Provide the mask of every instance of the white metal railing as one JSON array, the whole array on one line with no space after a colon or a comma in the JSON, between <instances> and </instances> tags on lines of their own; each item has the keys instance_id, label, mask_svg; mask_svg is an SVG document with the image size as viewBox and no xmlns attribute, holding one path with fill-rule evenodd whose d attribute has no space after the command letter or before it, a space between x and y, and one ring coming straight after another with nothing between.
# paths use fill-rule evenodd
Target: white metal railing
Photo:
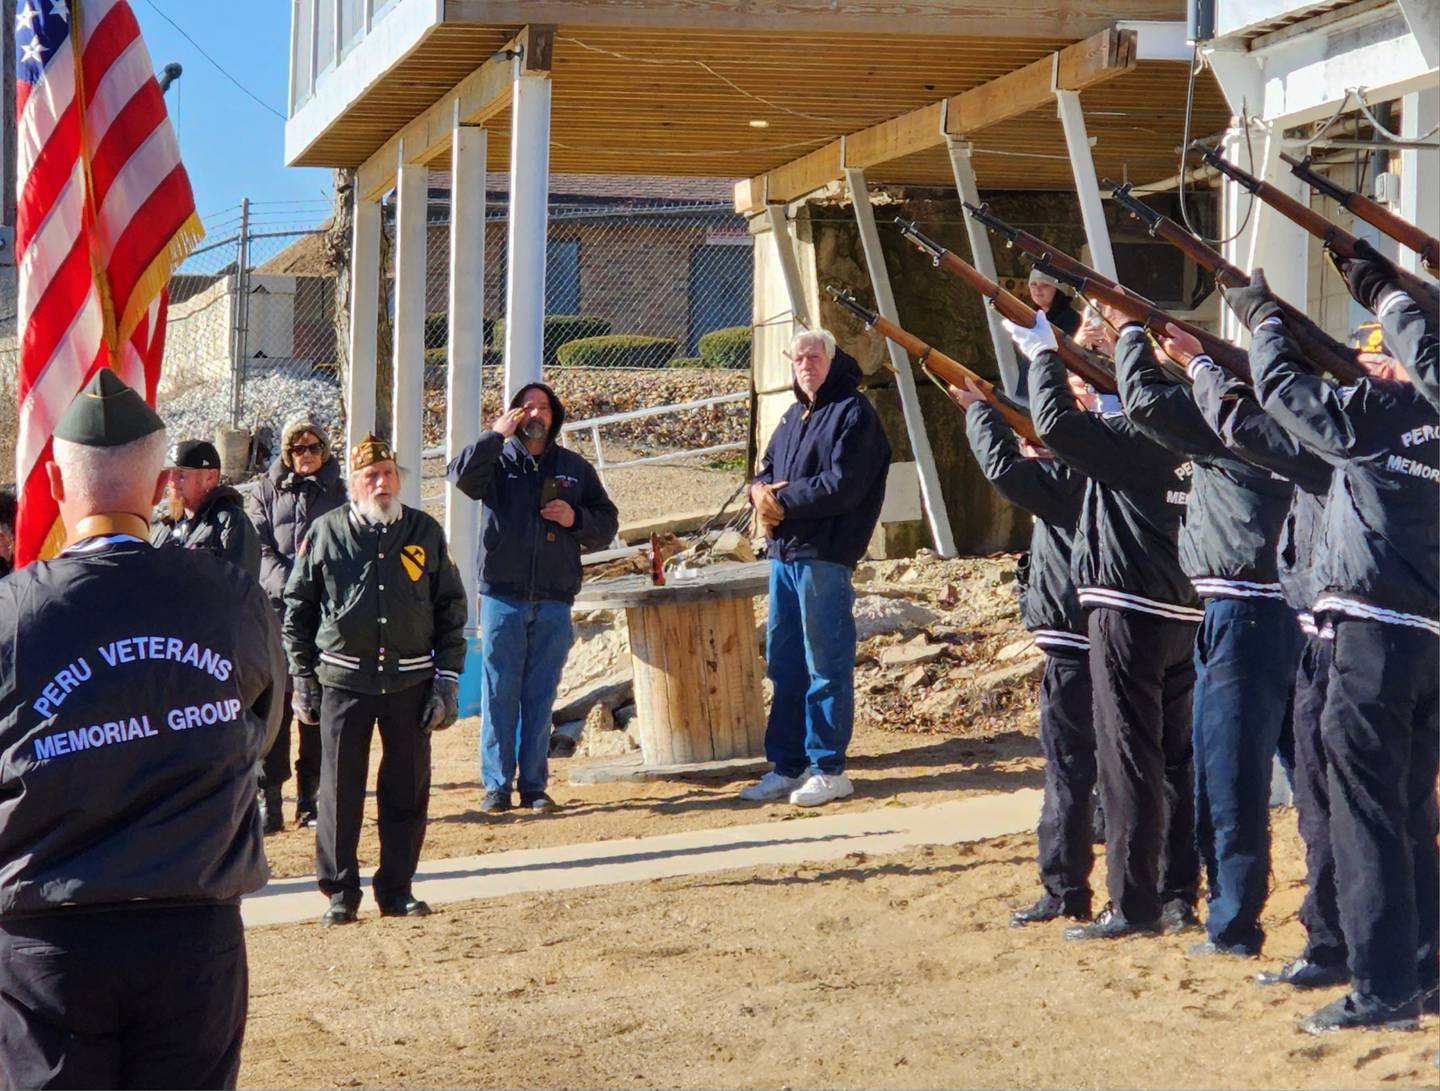
<instances>
[{"instance_id":1,"label":"white metal railing","mask_svg":"<svg viewBox=\"0 0 1440 1091\"><path fill-rule=\"evenodd\" d=\"M742 440L692 449L674 451L615 462L606 462L599 430L606 425L649 418L747 400L751 397L747 391L657 406L652 406L566 423L562 428L562 435L588 432L595 451L594 466L604 484L606 471L643 465L665 463L689 458L747 449L747 442ZM423 449L423 458L445 457L446 449L442 444ZM426 495L426 500L437 498L440 493Z\"/></svg>"}]
</instances>

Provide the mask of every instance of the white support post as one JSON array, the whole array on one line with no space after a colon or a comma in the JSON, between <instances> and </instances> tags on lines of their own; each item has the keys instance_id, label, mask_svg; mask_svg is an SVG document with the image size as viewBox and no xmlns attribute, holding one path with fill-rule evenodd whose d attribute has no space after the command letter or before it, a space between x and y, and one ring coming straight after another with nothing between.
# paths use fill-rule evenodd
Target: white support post
<instances>
[{"instance_id":1,"label":"white support post","mask_svg":"<svg viewBox=\"0 0 1440 1091\"><path fill-rule=\"evenodd\" d=\"M1426 150L1408 149L1401 151L1399 215L1432 236L1440 236L1440 151L1432 148ZM1415 140L1425 135L1440 121L1440 89L1432 88L1403 96L1401 108L1401 135L1406 139ZM1400 263L1410 271L1424 277L1429 277L1418 254L1406 247L1400 247Z\"/></svg>"},{"instance_id":2,"label":"white support post","mask_svg":"<svg viewBox=\"0 0 1440 1091\"><path fill-rule=\"evenodd\" d=\"M1003 326L1001 317L993 307L985 306L993 349L1004 389L1013 395L1020 387L1020 372L1012 341ZM972 160L970 142L947 136L946 141L957 190L962 200L973 205L980 205L977 181ZM965 224L971 251L971 262L977 270L992 281L998 281L989 232L981 223L966 215Z\"/></svg>"},{"instance_id":3,"label":"white support post","mask_svg":"<svg viewBox=\"0 0 1440 1091\"><path fill-rule=\"evenodd\" d=\"M1057 112L1063 128L1074 177L1090 254L1090 266L1105 276L1117 280L1115 262L1085 122L1077 91L1056 88L1055 92L1057 103Z\"/></svg>"},{"instance_id":4,"label":"white support post","mask_svg":"<svg viewBox=\"0 0 1440 1091\"><path fill-rule=\"evenodd\" d=\"M774 240L792 314L792 334L802 329L813 328L803 289L795 243L786 214L786 207L782 204L767 205L765 214Z\"/></svg>"},{"instance_id":5,"label":"white support post","mask_svg":"<svg viewBox=\"0 0 1440 1091\"><path fill-rule=\"evenodd\" d=\"M1259 199L1254 202L1248 259L1242 266L1248 273L1263 268L1267 284L1274 294L1303 308L1308 306L1308 275L1310 235L1303 229ZM1254 173L1302 203L1310 202L1308 186L1285 167L1279 156L1283 149L1283 121L1270 121L1264 141L1259 167Z\"/></svg>"},{"instance_id":6,"label":"white support post","mask_svg":"<svg viewBox=\"0 0 1440 1091\"><path fill-rule=\"evenodd\" d=\"M1254 229L1253 214L1246 218L1252 202L1259 201L1237 183L1222 175L1220 182L1220 236L1223 240L1221 251L1226 260L1243 269L1250 256L1250 239ZM1241 121L1237 116L1221 140L1221 151L1227 161L1249 167L1242 159L1246 138ZM1220 305L1221 335L1236 344L1247 344L1249 333L1229 307Z\"/></svg>"},{"instance_id":7,"label":"white support post","mask_svg":"<svg viewBox=\"0 0 1440 1091\"><path fill-rule=\"evenodd\" d=\"M505 372L504 394L507 400L518 388L542 378L547 233L548 227L548 185L551 103L551 84L548 76L522 72L518 59L513 83L504 360Z\"/></svg>"},{"instance_id":8,"label":"white support post","mask_svg":"<svg viewBox=\"0 0 1440 1091\"><path fill-rule=\"evenodd\" d=\"M418 508L421 500L423 385L424 371L423 350L426 303L426 229L428 194L428 169L423 165L407 164L402 143L397 174L393 340L392 442L403 474L400 496L405 504Z\"/></svg>"},{"instance_id":9,"label":"white support post","mask_svg":"<svg viewBox=\"0 0 1440 1091\"><path fill-rule=\"evenodd\" d=\"M462 124L457 101L452 130L447 403L446 412L446 461L454 460L482 429L482 364L484 348L484 300L487 134L484 128ZM477 598L477 560L479 536L479 505L452 486L445 490L445 529L451 555L459 568L465 588L468 611L467 635L474 636L478 627Z\"/></svg>"},{"instance_id":10,"label":"white support post","mask_svg":"<svg viewBox=\"0 0 1440 1091\"><path fill-rule=\"evenodd\" d=\"M376 423L376 395L381 215L380 202L362 200L357 192L353 214L348 352L349 360L348 387L346 394L347 415L346 452L354 447L366 434L374 431Z\"/></svg>"},{"instance_id":11,"label":"white support post","mask_svg":"<svg viewBox=\"0 0 1440 1091\"><path fill-rule=\"evenodd\" d=\"M920 491L936 551L941 557L956 557L956 549L935 463L922 414L910 359L904 349L887 339L887 346L896 377L907 433L919 475ZM844 173L854 209L877 308L881 316L898 324L898 317L863 170L856 168L845 168Z\"/></svg>"}]
</instances>

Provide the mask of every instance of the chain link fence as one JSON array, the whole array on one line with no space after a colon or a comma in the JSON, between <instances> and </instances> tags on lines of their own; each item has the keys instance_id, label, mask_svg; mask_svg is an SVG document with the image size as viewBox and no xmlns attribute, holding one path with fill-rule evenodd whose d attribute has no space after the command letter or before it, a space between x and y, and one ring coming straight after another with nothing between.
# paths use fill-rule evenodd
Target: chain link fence
<instances>
[{"instance_id":1,"label":"chain link fence","mask_svg":"<svg viewBox=\"0 0 1440 1091\"><path fill-rule=\"evenodd\" d=\"M544 371L576 420L749 390L752 238L727 201L667 196L678 184L650 178L626 192L623 179L595 179L596 194L552 194L548 243ZM250 467L259 468L274 453L284 421L305 412L338 435L342 428L347 321L336 316L347 292L349 235L332 230L328 201L250 203L205 217L206 237L172 278L165 355L157 403L173 438L213 438L218 429L232 428L251 435ZM428 208L425 346L425 443L443 441L449 305L449 177L433 174ZM745 438L749 407L729 402L667 418L617 422L605 427L605 446L621 445L618 455L709 447ZM499 412L503 365L507 216L505 193L493 180L487 203L485 283L482 287L487 341L483 360L484 420ZM382 270L385 311L379 323L380 406L388 406L390 305L393 301L394 195L383 206ZM16 352L13 339L0 348L0 457L13 466Z\"/></svg>"}]
</instances>

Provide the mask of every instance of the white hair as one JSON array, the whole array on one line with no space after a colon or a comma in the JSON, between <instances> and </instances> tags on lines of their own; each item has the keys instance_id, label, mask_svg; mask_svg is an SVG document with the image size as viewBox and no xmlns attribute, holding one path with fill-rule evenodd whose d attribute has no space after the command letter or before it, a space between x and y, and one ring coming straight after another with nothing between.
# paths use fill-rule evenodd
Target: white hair
<instances>
[{"instance_id":1,"label":"white hair","mask_svg":"<svg viewBox=\"0 0 1440 1091\"><path fill-rule=\"evenodd\" d=\"M805 330L798 333L792 338L789 348L789 353L793 357L801 345L806 342L818 342L827 361L833 361L836 350L836 343L835 338L831 332L822 328L817 329Z\"/></svg>"},{"instance_id":2,"label":"white hair","mask_svg":"<svg viewBox=\"0 0 1440 1091\"><path fill-rule=\"evenodd\" d=\"M117 510L127 498L133 495L139 482L144 482L147 489L152 488L164 468L167 448L166 431L159 430L123 445L104 447L83 445L59 438L53 439L52 458L60 470L67 501L83 502L95 511Z\"/></svg>"}]
</instances>

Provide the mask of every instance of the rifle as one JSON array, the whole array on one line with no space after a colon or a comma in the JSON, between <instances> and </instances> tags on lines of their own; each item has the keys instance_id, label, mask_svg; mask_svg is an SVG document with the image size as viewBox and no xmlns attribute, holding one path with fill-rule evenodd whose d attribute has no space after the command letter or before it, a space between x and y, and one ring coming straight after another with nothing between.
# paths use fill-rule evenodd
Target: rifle
<instances>
[{"instance_id":1,"label":"rifle","mask_svg":"<svg viewBox=\"0 0 1440 1091\"><path fill-rule=\"evenodd\" d=\"M971 216L1007 240L1008 245L1016 247L1039 263L1046 262L1045 269L1057 278L1073 285L1083 282L1088 286L1086 292L1099 298L1097 292L1102 289L1107 293L1117 293L1148 312L1164 316L1164 321L1175 325L1197 339L1210 357L1238 376L1249 382L1248 359L1244 352L1223 339L1191 323L1165 314L1146 298L1020 229L1011 226L989 212L987 206L976 207L966 203L965 207ZM1156 332L1158 336L1165 336L1163 324Z\"/></svg>"},{"instance_id":2,"label":"rifle","mask_svg":"<svg viewBox=\"0 0 1440 1091\"><path fill-rule=\"evenodd\" d=\"M1035 309L918 230L914 223L897 217L896 222L903 236L932 257L933 263L979 292L1000 315L1015 324L1028 328L1033 327L1037 318ZM1057 329L1057 354L1066 368L1103 393L1116 393L1118 388L1112 368L1107 360L1096 353L1083 349Z\"/></svg>"},{"instance_id":3,"label":"rifle","mask_svg":"<svg viewBox=\"0 0 1440 1091\"><path fill-rule=\"evenodd\" d=\"M1157 338L1169 336L1165 326L1179 324L1173 317L1148 302L1128 294L1122 290L1075 274L1068 269L1054 265L1047 255L1033 261L1035 266L1063 283L1070 284L1079 294L1092 298L1099 303L1119 311L1128 319L1139 323ZM1211 358L1237 376L1249 381L1248 358L1244 352L1222 341L1229 351L1224 359ZM1179 382L1190 384L1188 372L1176 363L1167 359L1158 360L1162 370Z\"/></svg>"},{"instance_id":4,"label":"rifle","mask_svg":"<svg viewBox=\"0 0 1440 1091\"><path fill-rule=\"evenodd\" d=\"M1205 163L1238 184L1316 238L1335 255L1344 258L1355 257L1358 238L1271 184L1260 179L1225 159L1214 149L1204 148L1202 158ZM1428 305L1435 297L1435 288L1407 270L1397 267L1396 272L1400 288L1422 305Z\"/></svg>"},{"instance_id":5,"label":"rifle","mask_svg":"<svg viewBox=\"0 0 1440 1091\"><path fill-rule=\"evenodd\" d=\"M1440 240L1391 212L1383 206L1359 193L1348 189L1312 170L1310 157L1298 160L1282 152L1280 156L1296 176L1393 240L1416 252L1432 274L1440 273Z\"/></svg>"},{"instance_id":6,"label":"rifle","mask_svg":"<svg viewBox=\"0 0 1440 1091\"><path fill-rule=\"evenodd\" d=\"M1041 443L1027 410L992 384L964 365L933 348L911 333L862 306L847 290L839 289L832 285L826 289L837 303L862 320L866 327L875 329L915 358L920 367L940 383L958 386L967 379L994 406L1016 434L1033 445L1040 447Z\"/></svg>"},{"instance_id":7,"label":"rifle","mask_svg":"<svg viewBox=\"0 0 1440 1091\"><path fill-rule=\"evenodd\" d=\"M1145 225L1151 235L1169 242L1214 277L1217 284L1224 288L1247 287L1251 281L1250 276L1228 261L1219 253L1171 219L1142 202L1131 193L1131 183L1116 185L1107 179L1101 183L1112 189L1112 197ZM1328 334L1299 309L1283 300L1276 299L1286 318L1286 326L1293 334L1305 354L1319 369L1327 371L1343 382L1353 382L1367 374L1356 360L1355 352Z\"/></svg>"}]
</instances>

